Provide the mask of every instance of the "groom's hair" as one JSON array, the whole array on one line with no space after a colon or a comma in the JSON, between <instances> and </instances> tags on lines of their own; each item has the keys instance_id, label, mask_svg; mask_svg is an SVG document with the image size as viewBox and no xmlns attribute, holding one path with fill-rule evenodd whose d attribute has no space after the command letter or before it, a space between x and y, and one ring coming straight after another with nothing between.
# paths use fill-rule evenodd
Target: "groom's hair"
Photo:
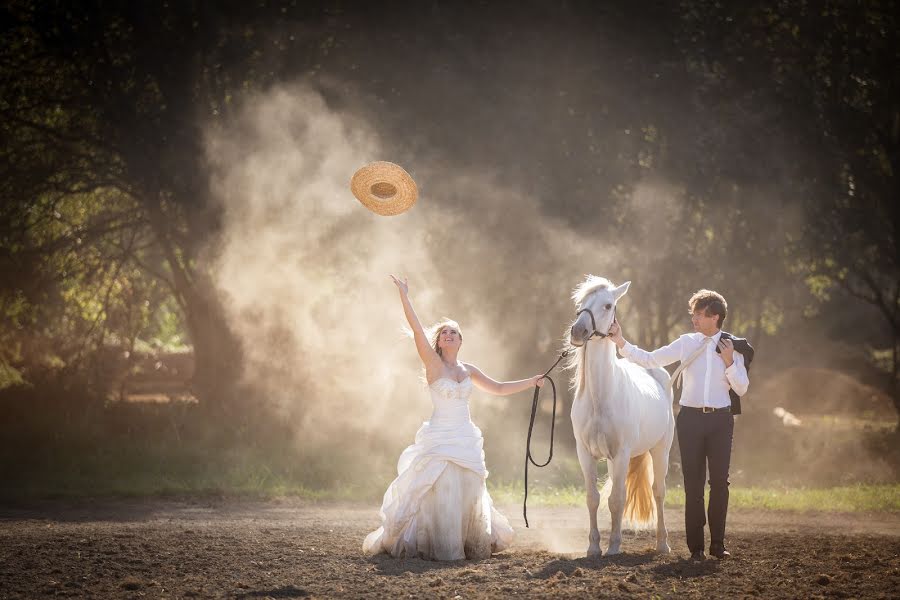
<instances>
[{"instance_id":1,"label":"groom's hair","mask_svg":"<svg viewBox=\"0 0 900 600\"><path fill-rule=\"evenodd\" d=\"M719 315L718 328L721 329L727 314L727 303L722 295L717 292L711 290L701 289L693 294L689 301L689 306L691 314L699 310L704 310L706 315Z\"/></svg>"}]
</instances>

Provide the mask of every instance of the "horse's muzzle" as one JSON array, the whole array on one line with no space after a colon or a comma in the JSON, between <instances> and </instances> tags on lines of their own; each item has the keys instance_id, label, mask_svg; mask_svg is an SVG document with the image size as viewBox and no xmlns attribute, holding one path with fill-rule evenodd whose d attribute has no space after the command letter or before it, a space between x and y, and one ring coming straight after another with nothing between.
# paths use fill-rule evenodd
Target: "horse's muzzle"
<instances>
[{"instance_id":1,"label":"horse's muzzle","mask_svg":"<svg viewBox=\"0 0 900 600\"><path fill-rule=\"evenodd\" d=\"M587 332L585 328L579 328L579 331L576 332L576 326L573 326L570 330L569 342L572 346L579 347L584 345Z\"/></svg>"}]
</instances>

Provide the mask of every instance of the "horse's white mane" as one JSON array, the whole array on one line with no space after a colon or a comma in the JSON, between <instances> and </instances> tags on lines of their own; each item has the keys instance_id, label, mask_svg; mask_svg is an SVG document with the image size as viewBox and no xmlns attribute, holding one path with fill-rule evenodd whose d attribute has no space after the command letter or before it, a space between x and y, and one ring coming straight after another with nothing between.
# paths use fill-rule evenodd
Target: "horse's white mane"
<instances>
[{"instance_id":1,"label":"horse's white mane","mask_svg":"<svg viewBox=\"0 0 900 600\"><path fill-rule=\"evenodd\" d=\"M572 298L577 305L580 305L587 296L598 289L603 288L609 289L614 287L611 281L602 277L591 275L586 275L584 281L576 287L572 294Z\"/></svg>"},{"instance_id":2,"label":"horse's white mane","mask_svg":"<svg viewBox=\"0 0 900 600\"><path fill-rule=\"evenodd\" d=\"M584 382L584 356L587 345L586 344L570 352L564 363L564 370L575 370L575 375L570 384L570 389L574 389L576 397L579 394ZM572 298L576 306L580 306L586 297L595 291L601 289L611 289L615 286L611 281L603 277L592 275L586 275L585 280L573 289ZM564 337L568 338L568 332L567 330Z\"/></svg>"}]
</instances>

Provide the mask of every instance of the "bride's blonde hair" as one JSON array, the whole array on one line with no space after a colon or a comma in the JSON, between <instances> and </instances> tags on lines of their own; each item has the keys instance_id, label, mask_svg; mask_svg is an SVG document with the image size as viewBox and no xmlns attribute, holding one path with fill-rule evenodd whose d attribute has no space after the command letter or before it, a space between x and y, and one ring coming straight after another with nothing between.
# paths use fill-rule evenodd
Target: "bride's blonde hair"
<instances>
[{"instance_id":1,"label":"bride's blonde hair","mask_svg":"<svg viewBox=\"0 0 900 600\"><path fill-rule=\"evenodd\" d=\"M424 329L425 336L429 341L432 347L439 356L443 356L438 344L440 334L444 327L448 326L454 328L458 332L461 342L464 337L458 323L451 319L445 317L429 327ZM402 329L404 334L410 338L414 337L413 331L408 326L404 325Z\"/></svg>"}]
</instances>

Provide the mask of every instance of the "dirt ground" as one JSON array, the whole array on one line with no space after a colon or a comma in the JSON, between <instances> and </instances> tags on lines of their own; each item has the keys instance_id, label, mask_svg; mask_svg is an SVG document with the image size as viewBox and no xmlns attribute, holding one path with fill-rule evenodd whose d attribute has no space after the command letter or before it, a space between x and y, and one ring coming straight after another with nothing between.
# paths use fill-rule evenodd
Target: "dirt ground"
<instances>
[{"instance_id":1,"label":"dirt ground","mask_svg":"<svg viewBox=\"0 0 900 600\"><path fill-rule=\"evenodd\" d=\"M661 557L652 551L653 534L642 532L626 535L623 555L588 560L583 556L587 545L587 517L585 508L529 508L530 529L524 529L519 506L502 507L518 531L514 547L485 561L440 563L416 559L366 558L361 553L362 538L379 524L376 506L311 504L291 501L263 503L206 499L189 501L147 500L0 507L0 598L74 597L79 598L226 598L365 597L381 598L630 597L781 597L896 598L900 592L900 514L848 515L798 514L742 510L729 515L729 546L735 557L726 561L688 562L683 533L683 512L667 510L673 554ZM605 545L609 529L601 530Z\"/></svg>"}]
</instances>

